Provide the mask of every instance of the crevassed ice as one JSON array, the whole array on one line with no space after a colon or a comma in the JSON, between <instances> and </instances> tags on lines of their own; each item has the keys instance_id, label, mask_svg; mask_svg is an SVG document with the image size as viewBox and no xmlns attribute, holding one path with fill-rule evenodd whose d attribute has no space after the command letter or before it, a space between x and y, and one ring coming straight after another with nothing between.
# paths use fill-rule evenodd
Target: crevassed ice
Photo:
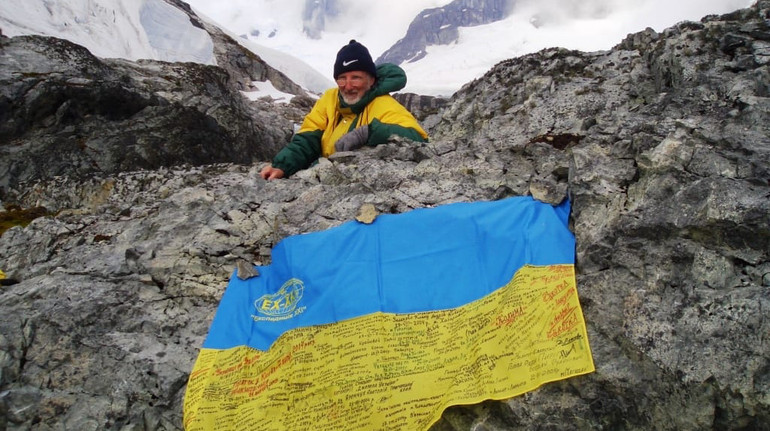
<instances>
[{"instance_id":1,"label":"crevassed ice","mask_svg":"<svg viewBox=\"0 0 770 431\"><path fill-rule=\"evenodd\" d=\"M148 42L157 55L158 60L173 62L183 62L187 61L206 64L216 64L213 49L213 42L209 34L204 30L192 25L188 16L180 10L161 0L145 0L139 11L140 22L146 34Z\"/></svg>"}]
</instances>

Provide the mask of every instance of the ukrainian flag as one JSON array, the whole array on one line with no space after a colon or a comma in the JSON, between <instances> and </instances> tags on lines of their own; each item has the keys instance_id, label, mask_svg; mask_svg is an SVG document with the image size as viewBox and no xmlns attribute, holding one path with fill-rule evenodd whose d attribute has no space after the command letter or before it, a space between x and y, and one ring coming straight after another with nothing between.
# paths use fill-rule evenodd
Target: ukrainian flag
<instances>
[{"instance_id":1,"label":"ukrainian flag","mask_svg":"<svg viewBox=\"0 0 770 431\"><path fill-rule=\"evenodd\" d=\"M576 288L574 269L574 237L568 228L569 202L555 207L525 196L492 202L458 203L396 215L380 215L371 225L353 221L328 230L286 238L273 249L272 265L257 268L260 276L244 280L232 275L188 382L184 406L184 422L186 430L424 430L436 421L447 406L514 397L551 381L592 372L594 368Z\"/></svg>"}]
</instances>

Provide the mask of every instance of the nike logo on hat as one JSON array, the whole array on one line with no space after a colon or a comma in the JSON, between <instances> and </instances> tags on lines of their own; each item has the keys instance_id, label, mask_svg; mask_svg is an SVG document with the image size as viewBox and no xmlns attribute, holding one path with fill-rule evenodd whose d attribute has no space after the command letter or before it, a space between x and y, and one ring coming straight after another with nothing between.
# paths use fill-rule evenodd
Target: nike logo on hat
<instances>
[{"instance_id":1,"label":"nike logo on hat","mask_svg":"<svg viewBox=\"0 0 770 431\"><path fill-rule=\"evenodd\" d=\"M343 61L342 66L345 67L346 67L353 63L358 61L358 59L353 59L355 60L347 61Z\"/></svg>"}]
</instances>

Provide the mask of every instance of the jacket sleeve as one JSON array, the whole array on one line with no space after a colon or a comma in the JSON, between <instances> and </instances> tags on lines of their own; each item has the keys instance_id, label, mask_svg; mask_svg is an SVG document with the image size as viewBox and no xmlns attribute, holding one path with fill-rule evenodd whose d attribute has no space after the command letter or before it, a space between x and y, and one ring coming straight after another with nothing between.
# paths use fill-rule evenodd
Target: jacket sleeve
<instances>
[{"instance_id":1,"label":"jacket sleeve","mask_svg":"<svg viewBox=\"0 0 770 431\"><path fill-rule=\"evenodd\" d=\"M414 141L423 142L427 141L428 136L414 116L402 105L390 95L384 95L376 98L370 105L371 109L366 112L369 118L365 119L369 126L369 136L367 141L367 145L374 146L386 143L389 137L393 134L407 138Z\"/></svg>"},{"instance_id":2,"label":"jacket sleeve","mask_svg":"<svg viewBox=\"0 0 770 431\"><path fill-rule=\"evenodd\" d=\"M367 141L367 145L374 146L386 143L388 139L391 135L398 135L417 142L427 142L427 136L423 136L419 131L411 127L406 127L401 125L384 123L375 118L369 125L369 136Z\"/></svg>"},{"instance_id":3,"label":"jacket sleeve","mask_svg":"<svg viewBox=\"0 0 770 431\"><path fill-rule=\"evenodd\" d=\"M312 109L305 117L299 131L294 135L289 143L273 158L272 165L284 171L284 176L288 177L300 170L307 168L321 156L322 152L321 142L324 131L328 125L328 116L326 106L333 97L333 92L327 91L316 103Z\"/></svg>"},{"instance_id":4,"label":"jacket sleeve","mask_svg":"<svg viewBox=\"0 0 770 431\"><path fill-rule=\"evenodd\" d=\"M284 171L284 177L288 177L300 170L308 168L312 163L320 157L321 153L321 138L324 131L316 130L317 131L300 132L294 135L291 140L274 158L271 165Z\"/></svg>"}]
</instances>

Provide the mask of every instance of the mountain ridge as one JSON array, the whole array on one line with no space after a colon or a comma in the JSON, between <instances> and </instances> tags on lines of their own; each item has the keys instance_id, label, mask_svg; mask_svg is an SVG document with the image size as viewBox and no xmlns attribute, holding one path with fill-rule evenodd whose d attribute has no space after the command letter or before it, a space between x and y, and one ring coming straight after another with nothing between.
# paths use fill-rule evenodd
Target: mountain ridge
<instances>
[{"instance_id":1,"label":"mountain ridge","mask_svg":"<svg viewBox=\"0 0 770 431\"><path fill-rule=\"evenodd\" d=\"M458 27L470 27L495 22L505 17L510 11L513 1L509 0L456 0L443 7L424 10L411 22L406 35L377 58L376 63L393 63L398 64L417 61L428 55L426 49L428 45L446 45L457 42L459 38Z\"/></svg>"}]
</instances>

